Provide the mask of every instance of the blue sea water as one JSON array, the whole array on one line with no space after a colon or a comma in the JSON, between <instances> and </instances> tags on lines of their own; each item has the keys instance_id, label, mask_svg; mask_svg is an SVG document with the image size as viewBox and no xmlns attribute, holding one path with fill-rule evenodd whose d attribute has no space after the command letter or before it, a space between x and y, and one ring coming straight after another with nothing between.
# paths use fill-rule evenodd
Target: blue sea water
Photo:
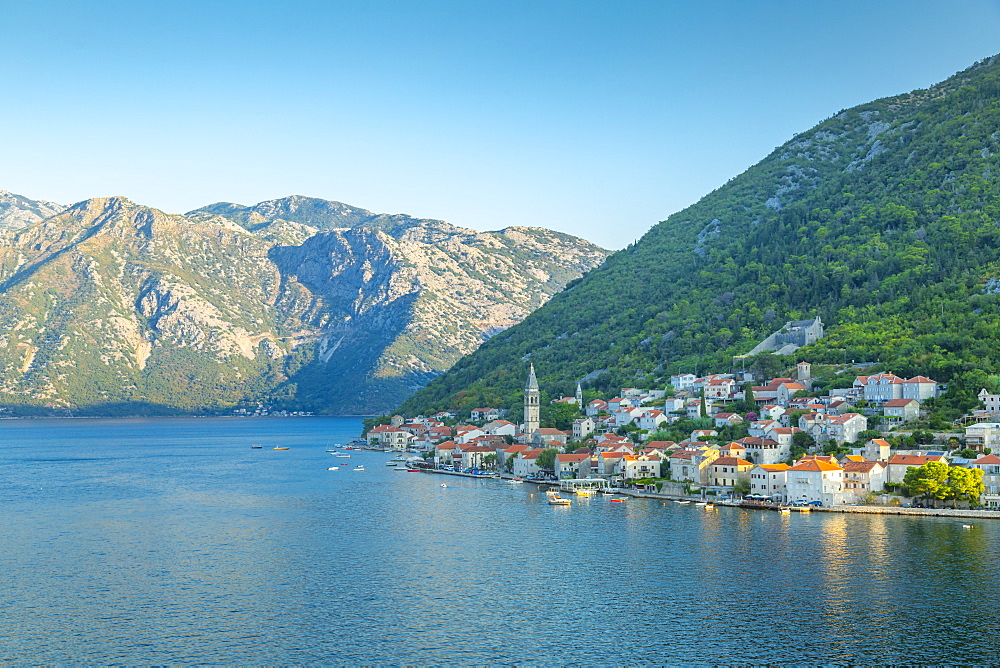
<instances>
[{"instance_id":1,"label":"blue sea water","mask_svg":"<svg viewBox=\"0 0 1000 668\"><path fill-rule=\"evenodd\" d=\"M349 460L333 458L324 449L358 435L361 420L353 418L254 419L0 420L0 664L419 665L459 664L564 665L807 663L813 664L996 663L1000 654L1000 617L995 600L1000 580L1000 522L931 518L771 513L633 499L617 505L602 497L575 500L569 508L549 506L533 486L395 471L383 465L392 455L356 451Z\"/></svg>"}]
</instances>

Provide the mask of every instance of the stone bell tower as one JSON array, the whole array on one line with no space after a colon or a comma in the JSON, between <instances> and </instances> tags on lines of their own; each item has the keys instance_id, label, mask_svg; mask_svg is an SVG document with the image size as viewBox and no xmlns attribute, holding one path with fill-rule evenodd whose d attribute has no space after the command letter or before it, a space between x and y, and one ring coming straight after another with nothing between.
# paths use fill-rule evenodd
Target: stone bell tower
<instances>
[{"instance_id":1,"label":"stone bell tower","mask_svg":"<svg viewBox=\"0 0 1000 668\"><path fill-rule=\"evenodd\" d=\"M531 435L540 427L540 394L533 364L531 364L528 378L524 392L524 427L523 432L530 439Z\"/></svg>"}]
</instances>

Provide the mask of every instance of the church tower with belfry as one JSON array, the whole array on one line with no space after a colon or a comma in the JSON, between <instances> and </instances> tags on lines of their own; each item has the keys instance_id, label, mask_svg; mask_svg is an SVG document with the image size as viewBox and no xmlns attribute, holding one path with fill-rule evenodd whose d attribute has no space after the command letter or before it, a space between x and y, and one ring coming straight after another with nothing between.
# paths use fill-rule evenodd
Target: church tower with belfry
<instances>
[{"instance_id":1,"label":"church tower with belfry","mask_svg":"<svg viewBox=\"0 0 1000 668\"><path fill-rule=\"evenodd\" d=\"M529 374L525 388L524 395L524 426L523 433L530 439L532 434L540 427L540 394L533 364L531 364Z\"/></svg>"}]
</instances>

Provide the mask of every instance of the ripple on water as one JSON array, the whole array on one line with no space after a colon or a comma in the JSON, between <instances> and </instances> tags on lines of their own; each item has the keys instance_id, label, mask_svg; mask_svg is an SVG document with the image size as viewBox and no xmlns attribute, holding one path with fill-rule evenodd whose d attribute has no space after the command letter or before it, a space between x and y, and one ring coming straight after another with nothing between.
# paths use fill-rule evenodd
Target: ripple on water
<instances>
[{"instance_id":1,"label":"ripple on water","mask_svg":"<svg viewBox=\"0 0 1000 668\"><path fill-rule=\"evenodd\" d=\"M356 434L359 420L212 420L20 423L0 438L0 582L6 603L0 658L9 663L467 664L800 663L991 663L997 655L997 615L987 594L998 586L998 527L986 522L969 532L947 519L779 514L638 500L613 505L601 497L575 500L570 508L550 507L532 486L451 477L444 489L436 476L397 473L382 466L385 454L357 453L369 470L329 472L325 445ZM249 443L292 443L290 451L250 450Z\"/></svg>"}]
</instances>

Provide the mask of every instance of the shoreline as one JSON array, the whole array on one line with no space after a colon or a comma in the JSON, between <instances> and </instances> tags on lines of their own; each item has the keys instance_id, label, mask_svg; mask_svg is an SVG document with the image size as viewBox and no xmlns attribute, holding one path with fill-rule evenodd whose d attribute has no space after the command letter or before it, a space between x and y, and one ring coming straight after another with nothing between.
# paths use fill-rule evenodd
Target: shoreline
<instances>
[{"instance_id":1,"label":"shoreline","mask_svg":"<svg viewBox=\"0 0 1000 668\"><path fill-rule=\"evenodd\" d=\"M944 517L974 519L1000 519L1000 511L961 509L908 508L887 506L848 506L833 507L810 507L808 512L840 513L838 514L894 515L924 517ZM632 489L616 488L616 493L634 498L643 498L655 500L699 502L706 501L717 507L725 507L776 512L779 507L775 506L746 507L736 503L710 500L697 497L689 497L637 491ZM485 476L433 469L422 469L422 472L478 479L492 479ZM560 481L523 479L523 482L538 485L558 485ZM515 478L510 474L500 473L498 479L507 480Z\"/></svg>"}]
</instances>

